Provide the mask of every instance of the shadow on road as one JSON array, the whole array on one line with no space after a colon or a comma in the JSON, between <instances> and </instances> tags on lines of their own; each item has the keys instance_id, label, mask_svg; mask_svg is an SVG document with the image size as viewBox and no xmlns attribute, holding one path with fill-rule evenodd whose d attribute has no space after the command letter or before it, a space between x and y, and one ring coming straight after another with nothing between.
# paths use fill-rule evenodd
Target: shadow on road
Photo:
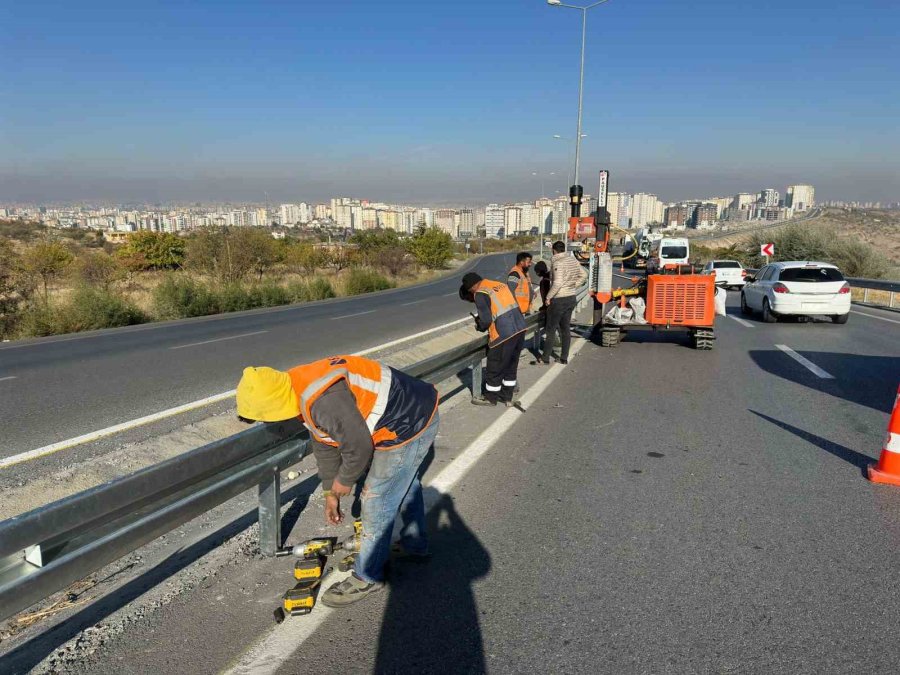
<instances>
[{"instance_id":1,"label":"shadow on road","mask_svg":"<svg viewBox=\"0 0 900 675\"><path fill-rule=\"evenodd\" d=\"M51 653L84 630L101 622L154 587L162 583L225 542L254 525L258 519L258 511L253 509L188 547L178 550L155 566L116 589L110 591L57 625L21 644L0 658L0 673L11 674L27 673ZM308 496L319 484L319 478L314 476L299 483L282 494L282 504L294 501L283 517L283 530L288 533L308 501Z\"/></svg>"},{"instance_id":2,"label":"shadow on road","mask_svg":"<svg viewBox=\"0 0 900 675\"><path fill-rule=\"evenodd\" d=\"M485 673L486 667L478 611L474 596L473 582L487 574L491 567L490 554L460 517L450 496L425 488L426 503L433 503L428 519L430 541L434 557L426 564L400 561L392 564L390 579L390 591L379 638L374 673Z\"/></svg>"},{"instance_id":3,"label":"shadow on road","mask_svg":"<svg viewBox=\"0 0 900 675\"><path fill-rule=\"evenodd\" d=\"M833 380L821 379L779 350L751 350L748 355L762 370L790 381L866 407L889 413L897 393L897 378L900 371L900 357L849 354L845 353L801 351L803 356L833 376Z\"/></svg>"},{"instance_id":4,"label":"shadow on road","mask_svg":"<svg viewBox=\"0 0 900 675\"><path fill-rule=\"evenodd\" d=\"M787 431L858 468L864 477L867 477L867 467L875 462L875 458L834 442L751 409L749 411L755 415Z\"/></svg>"}]
</instances>

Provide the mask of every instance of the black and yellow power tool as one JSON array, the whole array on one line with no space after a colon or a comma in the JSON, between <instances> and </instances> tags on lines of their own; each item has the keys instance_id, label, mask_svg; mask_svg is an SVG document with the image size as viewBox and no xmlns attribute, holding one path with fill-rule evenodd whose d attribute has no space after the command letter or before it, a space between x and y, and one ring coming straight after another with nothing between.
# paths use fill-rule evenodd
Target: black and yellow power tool
<instances>
[{"instance_id":1,"label":"black and yellow power tool","mask_svg":"<svg viewBox=\"0 0 900 675\"><path fill-rule=\"evenodd\" d=\"M285 613L291 616L296 616L309 614L315 605L317 591L321 581L320 577L312 580L303 581L299 582L291 589L286 592L283 597L283 609Z\"/></svg>"}]
</instances>

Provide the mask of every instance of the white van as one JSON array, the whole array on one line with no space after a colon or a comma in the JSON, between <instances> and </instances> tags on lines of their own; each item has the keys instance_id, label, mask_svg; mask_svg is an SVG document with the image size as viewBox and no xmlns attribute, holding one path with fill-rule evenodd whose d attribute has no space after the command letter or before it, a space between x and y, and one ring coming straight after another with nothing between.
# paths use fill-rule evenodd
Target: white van
<instances>
[{"instance_id":1,"label":"white van","mask_svg":"<svg viewBox=\"0 0 900 675\"><path fill-rule=\"evenodd\" d=\"M689 265L690 249L689 240L685 238L663 238L652 243L647 268L649 274L656 273L669 265Z\"/></svg>"}]
</instances>

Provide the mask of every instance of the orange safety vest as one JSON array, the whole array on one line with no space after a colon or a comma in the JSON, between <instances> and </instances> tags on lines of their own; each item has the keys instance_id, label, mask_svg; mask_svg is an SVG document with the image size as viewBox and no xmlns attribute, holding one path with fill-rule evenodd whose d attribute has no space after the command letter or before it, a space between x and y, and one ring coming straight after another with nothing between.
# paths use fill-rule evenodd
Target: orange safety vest
<instances>
[{"instance_id":1,"label":"orange safety vest","mask_svg":"<svg viewBox=\"0 0 900 675\"><path fill-rule=\"evenodd\" d=\"M490 300L492 322L489 328L489 346L493 347L522 332L526 329L523 315L516 300L506 283L484 279L472 288L473 292L486 294Z\"/></svg>"},{"instance_id":2,"label":"orange safety vest","mask_svg":"<svg viewBox=\"0 0 900 675\"><path fill-rule=\"evenodd\" d=\"M437 392L433 386L373 360L351 355L341 355L327 358L291 369L288 373L298 398L303 422L315 440L337 448L338 443L317 426L312 414L313 405L327 389L341 379L345 380L356 401L357 406L371 434L376 449L392 449L413 440L430 421L437 406Z\"/></svg>"},{"instance_id":3,"label":"orange safety vest","mask_svg":"<svg viewBox=\"0 0 900 675\"><path fill-rule=\"evenodd\" d=\"M520 278L514 294L515 299L522 313L525 314L530 310L532 297L531 283L526 273L525 275L519 267L515 266L509 272L509 276L516 275Z\"/></svg>"}]
</instances>

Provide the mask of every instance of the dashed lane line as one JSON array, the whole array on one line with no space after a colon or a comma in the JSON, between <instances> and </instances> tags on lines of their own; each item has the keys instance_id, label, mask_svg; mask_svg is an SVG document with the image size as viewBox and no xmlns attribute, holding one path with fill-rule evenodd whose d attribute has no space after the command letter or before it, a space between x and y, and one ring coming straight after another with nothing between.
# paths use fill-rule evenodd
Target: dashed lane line
<instances>
[{"instance_id":1,"label":"dashed lane line","mask_svg":"<svg viewBox=\"0 0 900 675\"><path fill-rule=\"evenodd\" d=\"M827 372L786 345L776 344L775 347L782 351L816 375L822 379L835 379L832 375Z\"/></svg>"},{"instance_id":2,"label":"dashed lane line","mask_svg":"<svg viewBox=\"0 0 900 675\"><path fill-rule=\"evenodd\" d=\"M850 309L851 313L863 316L870 318L888 322L898 324L900 324L900 320L897 320L879 316L855 310L851 310Z\"/></svg>"},{"instance_id":3,"label":"dashed lane line","mask_svg":"<svg viewBox=\"0 0 900 675\"><path fill-rule=\"evenodd\" d=\"M0 377L0 381L5 381L17 379L17 376L7 376L3 377Z\"/></svg>"},{"instance_id":4,"label":"dashed lane line","mask_svg":"<svg viewBox=\"0 0 900 675\"><path fill-rule=\"evenodd\" d=\"M752 328L755 326L751 322L730 314L727 315L727 316L743 326L750 328Z\"/></svg>"},{"instance_id":5,"label":"dashed lane line","mask_svg":"<svg viewBox=\"0 0 900 675\"><path fill-rule=\"evenodd\" d=\"M335 610L318 603L310 614L297 621L286 621L273 627L234 664L224 671L225 675L268 675L279 670L316 630L330 618ZM480 436L438 474L428 485L433 490L425 490L427 511L433 507L433 500L450 491L514 424L523 415L519 409L511 408L498 417ZM523 408L528 409L564 371L564 366L557 364L550 367L533 386L523 393L520 403ZM569 358L574 358L588 340L578 340L573 343ZM337 575L333 574L329 576L330 583L339 581L350 574Z\"/></svg>"},{"instance_id":6,"label":"dashed lane line","mask_svg":"<svg viewBox=\"0 0 900 675\"><path fill-rule=\"evenodd\" d=\"M332 321L360 316L373 313L378 310L369 310L350 314L333 317L330 317Z\"/></svg>"},{"instance_id":7,"label":"dashed lane line","mask_svg":"<svg viewBox=\"0 0 900 675\"><path fill-rule=\"evenodd\" d=\"M170 347L169 350L175 350L202 345L241 338L268 333L268 330L261 330L242 334L213 339L192 343Z\"/></svg>"},{"instance_id":8,"label":"dashed lane line","mask_svg":"<svg viewBox=\"0 0 900 675\"><path fill-rule=\"evenodd\" d=\"M45 446L0 459L0 469L49 455L73 447L98 440L112 435L226 400L234 396L235 389L227 391L105 428ZM470 320L469 316L429 329L362 350L356 355L363 356L404 343L451 327ZM2 379L13 379L17 376L10 376Z\"/></svg>"}]
</instances>

